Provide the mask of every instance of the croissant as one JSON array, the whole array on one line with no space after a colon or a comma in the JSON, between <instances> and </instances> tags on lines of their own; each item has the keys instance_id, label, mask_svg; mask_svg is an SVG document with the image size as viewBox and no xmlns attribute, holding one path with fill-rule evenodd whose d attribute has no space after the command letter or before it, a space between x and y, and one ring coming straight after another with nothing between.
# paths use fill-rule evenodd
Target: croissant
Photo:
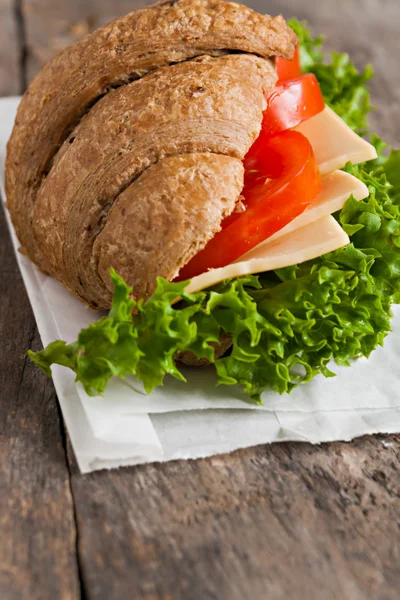
<instances>
[{"instance_id":1,"label":"croissant","mask_svg":"<svg viewBox=\"0 0 400 600\"><path fill-rule=\"evenodd\" d=\"M236 209L240 201L244 175L242 159L259 134L268 93L276 84L274 56L292 57L297 39L280 15L274 18L257 13L244 6L219 0L174 0L149 6L110 23L57 55L37 76L22 99L7 150L6 183L8 207L22 250L43 272L53 276L91 308L109 308L112 299L111 266L132 286L135 298L146 298L154 291L158 275L172 281L186 263L220 230L222 220Z\"/></svg>"}]
</instances>

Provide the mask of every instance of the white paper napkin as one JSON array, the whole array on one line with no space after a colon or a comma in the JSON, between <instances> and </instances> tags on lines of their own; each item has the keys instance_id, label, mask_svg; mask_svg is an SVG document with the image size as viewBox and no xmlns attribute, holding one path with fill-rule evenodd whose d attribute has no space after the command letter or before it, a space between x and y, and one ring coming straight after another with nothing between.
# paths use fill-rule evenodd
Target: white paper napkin
<instances>
[{"instance_id":1,"label":"white paper napkin","mask_svg":"<svg viewBox=\"0 0 400 600\"><path fill-rule=\"evenodd\" d=\"M320 377L284 396L269 392L263 395L264 407L260 408L248 403L240 390L223 386L216 389L214 372L208 369L186 369L188 385L167 377L165 386L146 396L140 383L131 378L125 382L112 380L103 397L89 398L81 385L75 386L73 373L59 366L53 367L53 379L81 472L146 462L205 456L267 442L294 440L309 441L313 443L338 439L345 440L368 433L400 432L400 372L396 359L400 354L400 307L395 307L394 331L370 358L357 361L351 369L334 367L339 376L332 379ZM100 314L89 311L54 280L41 274L30 261L17 252L17 258L44 345L56 339L74 340L81 328L98 319ZM0 99L0 187L4 199L4 169L5 145L11 131L19 98ZM19 245L9 224L15 250Z\"/></svg>"}]
</instances>

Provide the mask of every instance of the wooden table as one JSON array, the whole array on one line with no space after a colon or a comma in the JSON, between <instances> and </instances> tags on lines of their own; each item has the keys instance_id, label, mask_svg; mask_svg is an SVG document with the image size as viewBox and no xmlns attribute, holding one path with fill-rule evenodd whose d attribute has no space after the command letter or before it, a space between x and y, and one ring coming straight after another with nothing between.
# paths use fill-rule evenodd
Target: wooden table
<instances>
[{"instance_id":1,"label":"wooden table","mask_svg":"<svg viewBox=\"0 0 400 600\"><path fill-rule=\"evenodd\" d=\"M364 599L398 600L400 596L400 436L365 437L350 444L336 443L315 447L303 443L263 446L203 460L143 466L82 476L77 471L52 384L26 359L26 349L40 347L38 332L14 258L3 214L0 218L0 490L0 599L5 600L29 599L172 600ZM359 65L373 61L377 74L372 87L374 103L381 108L373 117L375 129L393 143L400 143L400 81L398 63L400 28L400 0L266 0L253 0L254 8L308 19L315 29L329 34L328 45L340 51L350 51ZM38 69L54 52L106 21L135 8L137 0L0 0L0 95L19 94Z\"/></svg>"}]
</instances>

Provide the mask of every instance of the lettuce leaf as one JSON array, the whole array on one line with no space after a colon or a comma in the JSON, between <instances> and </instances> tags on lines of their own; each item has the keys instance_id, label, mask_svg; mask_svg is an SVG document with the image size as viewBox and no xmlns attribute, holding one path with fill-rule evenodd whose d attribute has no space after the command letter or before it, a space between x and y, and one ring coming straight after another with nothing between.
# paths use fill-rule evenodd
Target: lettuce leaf
<instances>
[{"instance_id":1,"label":"lettuce leaf","mask_svg":"<svg viewBox=\"0 0 400 600\"><path fill-rule=\"evenodd\" d=\"M346 170L365 182L371 194L365 201L357 201L351 197L336 217L350 236L352 244L309 262L268 273L225 281L207 290L192 294L184 293L185 283L171 283L159 277L156 292L145 302L132 300L129 287L114 270L111 274L115 289L112 307L108 316L84 329L72 345L57 340L39 352L29 352L29 357L49 375L51 364L60 364L72 369L89 394L102 394L111 376L125 377L131 374L142 380L147 392L163 384L165 374L186 381L175 360L180 351L189 350L199 358L206 358L215 365L219 384L242 386L254 402L261 402L261 393L268 388L283 394L318 375L334 376L328 365L333 358L337 364L348 365L352 359L370 354L384 339L390 329L391 304L400 300L400 151L387 152L386 146L376 135L372 140L380 154L378 160L358 166L347 165ZM299 36L301 44L301 56L305 70L317 73L326 100L354 130L364 132L370 104L366 82L371 75L369 67L360 75L346 55L332 54L330 62L325 63L320 38L313 39L304 23L291 21L291 25ZM231 334L233 344L230 354L216 360L213 346L223 334Z\"/></svg>"}]
</instances>

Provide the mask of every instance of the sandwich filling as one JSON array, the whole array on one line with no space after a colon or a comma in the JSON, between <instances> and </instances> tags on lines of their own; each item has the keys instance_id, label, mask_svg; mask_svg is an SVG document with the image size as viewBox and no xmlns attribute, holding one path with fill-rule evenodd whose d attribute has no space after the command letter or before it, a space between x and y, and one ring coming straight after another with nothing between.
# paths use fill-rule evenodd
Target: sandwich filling
<instances>
[{"instance_id":1,"label":"sandwich filling","mask_svg":"<svg viewBox=\"0 0 400 600\"><path fill-rule=\"evenodd\" d=\"M301 75L300 57L297 51L292 60L277 58L278 83L266 99L267 107L264 112L261 133L244 159L245 174L242 195L242 211L233 213L223 221L221 231L180 271L177 281L190 280L187 291L198 291L229 278L277 269L312 259L337 249L349 243L349 238L330 215L343 207L345 201L351 195L360 201L368 196L368 188L354 177L340 172L348 161L356 165L377 158L376 148L359 136L325 104L318 82L314 74Z\"/></svg>"},{"instance_id":2,"label":"sandwich filling","mask_svg":"<svg viewBox=\"0 0 400 600\"><path fill-rule=\"evenodd\" d=\"M73 344L56 341L40 352L29 355L50 376L52 364L60 364L72 369L89 394L101 394L111 377L132 375L142 381L147 392L162 384L166 375L185 381L185 372L178 365L184 353L202 364L206 362L214 364L219 384L241 386L254 402L261 402L263 391L269 388L283 394L321 374L329 378L334 375L334 364L349 365L353 359L370 354L390 332L391 305L400 301L400 151L390 150L377 136L371 135L372 147L358 136L368 132L369 93L365 84L371 76L371 68L359 73L347 55L335 53L326 60L321 49L321 38L313 40L304 24L291 22L300 41L299 52L304 70L315 75L321 87L326 107L298 124L293 123L293 113L288 115L289 129L268 131L268 152L272 152L272 141L283 134L294 139L302 135L302 148L311 147L313 153L291 155L285 164L274 161L274 168L282 167L281 175L263 171L262 154L250 150L261 130L263 106L255 134L241 160L230 155L226 160L236 160L240 167L233 178L224 177L230 167L225 163L221 183L226 202L232 180L235 187L234 205L225 203L226 212L210 214L219 227L179 268L178 272L204 249L208 241L220 235L220 224L233 213L237 225L252 203L257 211L260 197L267 201L276 192L284 193L284 186L272 188L302 156L317 167L313 172L320 186L305 208L259 242L236 258L229 256L226 265L214 268L208 260L202 263L200 274L187 281L172 282L159 276L155 292L144 301L134 301L130 279L120 277L123 261L109 274L115 290L110 313L82 331ZM189 202L201 182L210 181L216 155L212 153L206 162L209 176L200 171L184 185L178 180L179 190ZM159 166L152 164L138 179L150 177L145 186L155 198ZM298 78L297 61L285 64L286 79ZM260 160L260 167L245 176L249 150L251 159ZM253 177L263 177L265 181L252 182L243 191L243 183ZM208 217L201 211L193 214L192 223ZM109 232L109 245L119 243ZM208 191L213 194L219 188L213 183ZM166 210L163 218L167 224L171 216ZM180 227L187 213L182 209ZM168 173L166 161L161 174ZM175 190L167 187L168 198ZM288 186L296 178L287 177ZM277 157L279 148L278 142L274 149ZM163 253L168 265L168 252ZM160 240L160 256L164 250Z\"/></svg>"}]
</instances>

